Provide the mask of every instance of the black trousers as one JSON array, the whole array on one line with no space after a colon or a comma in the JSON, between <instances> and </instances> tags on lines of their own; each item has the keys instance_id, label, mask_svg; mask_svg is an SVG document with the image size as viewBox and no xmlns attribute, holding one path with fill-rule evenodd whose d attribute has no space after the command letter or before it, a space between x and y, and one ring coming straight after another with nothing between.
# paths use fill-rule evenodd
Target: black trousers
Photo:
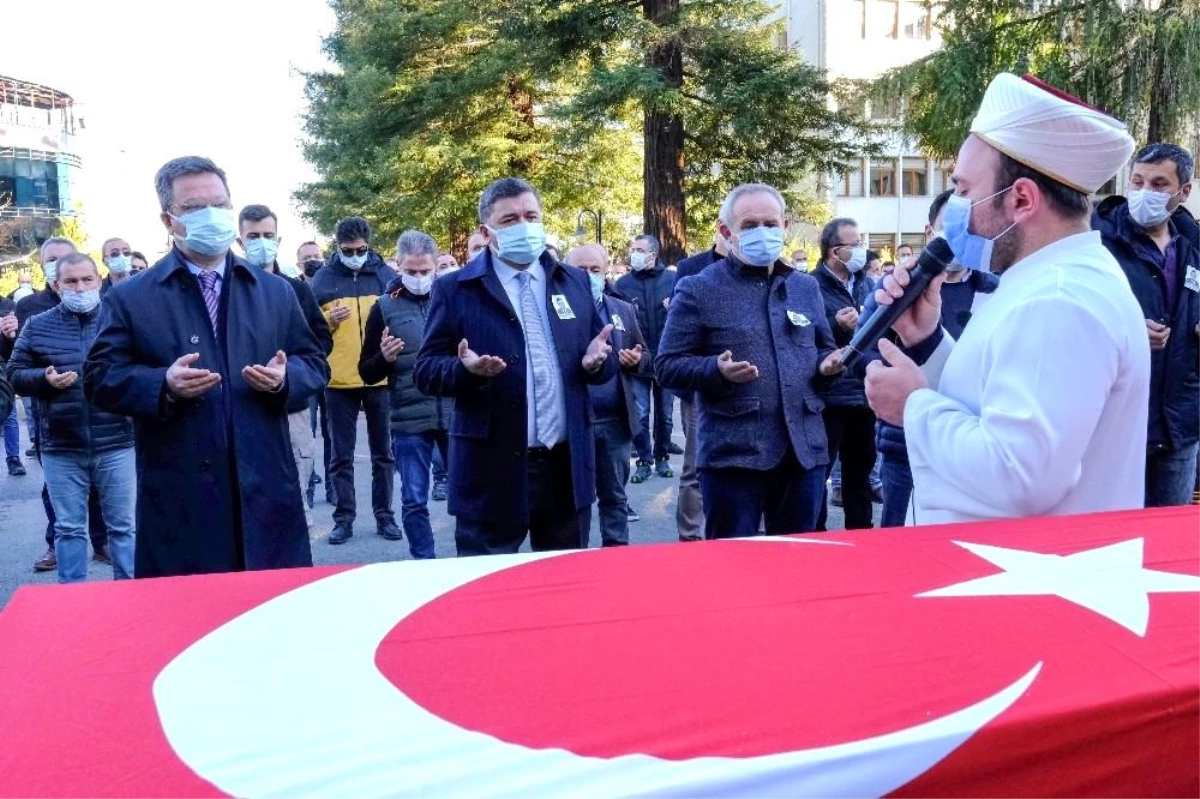
<instances>
[{"instance_id":1,"label":"black trousers","mask_svg":"<svg viewBox=\"0 0 1200 799\"><path fill-rule=\"evenodd\" d=\"M569 447L564 442L550 450L542 449L530 450L527 459L529 521L527 525L509 520L456 518L456 547L458 557L494 554L509 554L517 552L528 534L533 551L563 550L586 547L591 515L591 506L579 510L575 509Z\"/></svg>"},{"instance_id":2,"label":"black trousers","mask_svg":"<svg viewBox=\"0 0 1200 799\"><path fill-rule=\"evenodd\" d=\"M828 442L830 461L826 476L832 471L834 462L840 457L842 465L842 492L846 529L869 529L873 527L873 501L870 483L870 474L876 461L875 432L876 417L870 409L865 407L827 407L824 412L824 420ZM820 532L826 530L827 514L827 498L823 501L817 528Z\"/></svg>"},{"instance_id":3,"label":"black trousers","mask_svg":"<svg viewBox=\"0 0 1200 799\"><path fill-rule=\"evenodd\" d=\"M336 525L353 525L356 517L356 501L354 479L354 455L356 444L357 422L360 410L365 413L372 470L372 508L377 525L394 521L393 500L394 462L390 442L388 390L382 387L374 388L328 389L325 393L332 452L329 471L336 498L335 510L333 516Z\"/></svg>"}]
</instances>

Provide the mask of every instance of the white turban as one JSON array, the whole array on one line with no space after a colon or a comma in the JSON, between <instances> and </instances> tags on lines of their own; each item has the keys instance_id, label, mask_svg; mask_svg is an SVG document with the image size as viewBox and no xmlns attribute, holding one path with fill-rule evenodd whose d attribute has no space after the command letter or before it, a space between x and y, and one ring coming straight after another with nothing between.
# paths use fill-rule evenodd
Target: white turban
<instances>
[{"instance_id":1,"label":"white turban","mask_svg":"<svg viewBox=\"0 0 1200 799\"><path fill-rule=\"evenodd\" d=\"M969 131L994 148L1024 165L1079 191L1090 194L1098 190L1126 164L1134 149L1134 142L1123 123L1052 88L1008 73L1001 73L990 83Z\"/></svg>"}]
</instances>

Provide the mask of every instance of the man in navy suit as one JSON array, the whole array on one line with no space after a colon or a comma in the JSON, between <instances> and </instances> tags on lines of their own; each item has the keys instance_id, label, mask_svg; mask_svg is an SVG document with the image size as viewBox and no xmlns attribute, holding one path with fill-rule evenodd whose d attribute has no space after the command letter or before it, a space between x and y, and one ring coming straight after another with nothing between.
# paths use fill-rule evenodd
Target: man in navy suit
<instances>
[{"instance_id":1,"label":"man in navy suit","mask_svg":"<svg viewBox=\"0 0 1200 799\"><path fill-rule=\"evenodd\" d=\"M706 539L756 535L763 520L768 534L812 531L816 528L829 456L819 394L842 368L815 278L796 271L781 258L786 230L786 207L778 190L764 184L744 184L731 191L721 208L721 233L731 244L731 254L678 284L655 363L658 378L667 388L698 392L698 465L704 506Z\"/></svg>"},{"instance_id":2,"label":"man in navy suit","mask_svg":"<svg viewBox=\"0 0 1200 799\"><path fill-rule=\"evenodd\" d=\"M414 379L421 392L455 398L449 453L450 490L448 512L456 517L456 541L458 556L516 552L528 534L534 551L583 547L595 493L594 446L588 385L605 383L615 372L616 363L609 340L613 325L604 325L593 301L587 276L582 271L563 266L547 254L540 196L528 182L507 176L492 183L482 194L477 212L488 248L458 272L435 282L424 340L415 364Z\"/></svg>"}]
</instances>

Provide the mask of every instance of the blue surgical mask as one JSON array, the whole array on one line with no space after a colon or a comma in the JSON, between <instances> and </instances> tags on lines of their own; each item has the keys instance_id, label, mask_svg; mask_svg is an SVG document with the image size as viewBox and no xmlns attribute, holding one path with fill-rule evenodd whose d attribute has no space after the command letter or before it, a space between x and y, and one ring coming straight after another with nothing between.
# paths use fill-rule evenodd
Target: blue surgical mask
<instances>
[{"instance_id":1,"label":"blue surgical mask","mask_svg":"<svg viewBox=\"0 0 1200 799\"><path fill-rule=\"evenodd\" d=\"M368 258L368 254L348 256L343 253L339 252L338 256L342 264L354 271L362 269Z\"/></svg>"},{"instance_id":2,"label":"blue surgical mask","mask_svg":"<svg viewBox=\"0 0 1200 799\"><path fill-rule=\"evenodd\" d=\"M630 256L630 266L633 271L641 271L649 268L654 265L654 258L648 253L637 251L631 251Z\"/></svg>"},{"instance_id":3,"label":"blue surgical mask","mask_svg":"<svg viewBox=\"0 0 1200 799\"><path fill-rule=\"evenodd\" d=\"M964 196L952 195L948 198L943 215L943 233L956 259L964 268L985 271L990 271L990 267L994 242L1017 226L1015 222L992 239L969 232L971 210L976 206L1014 188L1010 186L974 203Z\"/></svg>"},{"instance_id":4,"label":"blue surgical mask","mask_svg":"<svg viewBox=\"0 0 1200 799\"><path fill-rule=\"evenodd\" d=\"M605 280L603 275L588 272L590 286L593 298L597 302L601 301L605 284Z\"/></svg>"},{"instance_id":5,"label":"blue surgical mask","mask_svg":"<svg viewBox=\"0 0 1200 799\"><path fill-rule=\"evenodd\" d=\"M51 260L43 263L42 268L48 286L56 282L57 278L57 266L56 261Z\"/></svg>"},{"instance_id":6,"label":"blue surgical mask","mask_svg":"<svg viewBox=\"0 0 1200 799\"><path fill-rule=\"evenodd\" d=\"M236 219L232 210L210 206L185 213L180 216L169 215L184 226L186 231L181 243L190 250L203 256L214 257L226 253L237 237Z\"/></svg>"},{"instance_id":7,"label":"blue surgical mask","mask_svg":"<svg viewBox=\"0 0 1200 799\"><path fill-rule=\"evenodd\" d=\"M866 264L866 247L862 246L852 248L850 259L843 262L847 269L852 274L856 274L862 271Z\"/></svg>"},{"instance_id":8,"label":"blue surgical mask","mask_svg":"<svg viewBox=\"0 0 1200 799\"><path fill-rule=\"evenodd\" d=\"M258 267L265 268L274 263L278 249L278 243L274 240L260 237L247 241L245 246L246 260L251 264Z\"/></svg>"},{"instance_id":9,"label":"blue surgical mask","mask_svg":"<svg viewBox=\"0 0 1200 799\"><path fill-rule=\"evenodd\" d=\"M111 273L123 274L131 271L132 267L132 261L131 256L122 254L123 255L112 256L104 260Z\"/></svg>"},{"instance_id":10,"label":"blue surgical mask","mask_svg":"<svg viewBox=\"0 0 1200 799\"><path fill-rule=\"evenodd\" d=\"M768 267L778 259L784 248L784 231L782 227L759 226L754 228L737 232L735 236L739 247L738 254L741 260L750 265L762 267Z\"/></svg>"},{"instance_id":11,"label":"blue surgical mask","mask_svg":"<svg viewBox=\"0 0 1200 799\"><path fill-rule=\"evenodd\" d=\"M517 224L498 229L488 227L495 238L497 255L503 260L519 265L526 266L537 260L545 250L546 240L544 225L540 222L522 222Z\"/></svg>"},{"instance_id":12,"label":"blue surgical mask","mask_svg":"<svg viewBox=\"0 0 1200 799\"><path fill-rule=\"evenodd\" d=\"M83 291L64 290L61 295L61 301L68 310L77 313L90 313L100 302L100 289L92 289Z\"/></svg>"}]
</instances>

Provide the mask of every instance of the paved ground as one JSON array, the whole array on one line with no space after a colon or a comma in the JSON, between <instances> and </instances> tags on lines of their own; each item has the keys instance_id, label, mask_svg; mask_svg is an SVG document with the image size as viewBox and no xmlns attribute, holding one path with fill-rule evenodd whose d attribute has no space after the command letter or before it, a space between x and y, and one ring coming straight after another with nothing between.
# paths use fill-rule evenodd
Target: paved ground
<instances>
[{"instance_id":1,"label":"paved ground","mask_svg":"<svg viewBox=\"0 0 1200 799\"><path fill-rule=\"evenodd\" d=\"M4 605L19 585L55 583L56 576L54 572L37 574L32 571L32 563L45 552L44 534L46 522L40 496L42 474L37 461L23 455L29 443L22 423L22 457L28 470L27 477L11 477L0 468L0 608ZM389 542L377 536L369 512L362 514L364 500L369 506L370 488L370 469L364 424L360 420L355 476L360 508L360 520L353 539L341 546L330 546L324 541L332 527L332 506L324 502L323 486L318 486L314 510L313 555L316 564L355 564L410 558L407 541ZM631 540L633 544L676 542L677 538L674 515L678 480L654 477L645 484L628 486L630 501L642 520L631 525ZM443 503L431 503L431 517L439 557L454 554L453 518L447 515ZM92 562L88 579L112 579L111 569ZM841 529L844 523L840 508L830 508L829 529ZM598 524L593 520L592 546L599 545ZM395 505L399 522L399 481L396 477ZM674 438L682 446L683 441L677 420ZM679 456L672 461L678 469Z\"/></svg>"}]
</instances>

